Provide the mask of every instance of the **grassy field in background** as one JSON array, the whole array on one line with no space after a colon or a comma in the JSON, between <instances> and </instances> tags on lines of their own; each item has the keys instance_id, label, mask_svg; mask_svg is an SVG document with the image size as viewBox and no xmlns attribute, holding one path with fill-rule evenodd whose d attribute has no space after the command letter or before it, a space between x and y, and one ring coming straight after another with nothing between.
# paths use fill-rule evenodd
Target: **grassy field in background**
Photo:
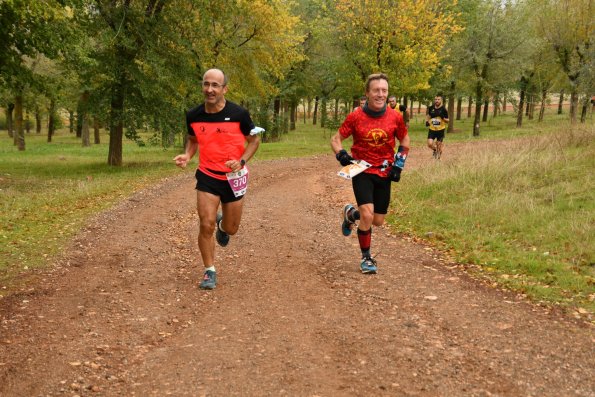
<instances>
[{"instance_id":1,"label":"grassy field in background","mask_svg":"<svg viewBox=\"0 0 595 397\"><path fill-rule=\"evenodd\" d=\"M455 133L447 134L446 143L503 140L533 136L549 138L536 140L531 146L511 142L508 150L495 150L484 156L474 152L449 168L436 164L407 174L407 182L399 185L394 222L402 231L423 237L432 231L432 240L462 261L479 264L499 282L521 290L536 299L571 303L593 310L593 189L593 126L592 119L581 131L569 133L567 115L548 115L545 123L525 120L523 129L515 129L516 118L511 113L482 124L481 137L471 137L472 120L464 119L455 123ZM50 144L44 135L27 134L27 151L19 153L5 131L0 131L0 193L2 209L0 216L0 286L10 284L12 274L44 265L47 257L57 253L90 217L139 189L155 183L164 177L181 174L171 160L183 148L139 147L131 141L124 140L123 167L107 167L108 135L102 134L102 144L83 148L79 140L61 129ZM299 120L295 131L281 137L279 142L262 144L254 160L308 156L320 154L331 155L329 141L332 132ZM424 146L427 132L422 115L412 119L410 131L413 146Z\"/></svg>"},{"instance_id":2,"label":"grassy field in background","mask_svg":"<svg viewBox=\"0 0 595 397\"><path fill-rule=\"evenodd\" d=\"M564 120L554 130L550 124L546 130L539 131L534 125L535 134L528 139L489 143L489 151L467 148L457 161L448 163L437 162L407 173L407 182L400 185L392 207L395 212L389 219L396 229L422 237L449 251L457 261L481 265L481 271L488 273L500 283L527 294L537 300L565 303L593 312L595 307L595 184L592 177L595 166L595 130L592 123L573 128Z\"/></svg>"}]
</instances>

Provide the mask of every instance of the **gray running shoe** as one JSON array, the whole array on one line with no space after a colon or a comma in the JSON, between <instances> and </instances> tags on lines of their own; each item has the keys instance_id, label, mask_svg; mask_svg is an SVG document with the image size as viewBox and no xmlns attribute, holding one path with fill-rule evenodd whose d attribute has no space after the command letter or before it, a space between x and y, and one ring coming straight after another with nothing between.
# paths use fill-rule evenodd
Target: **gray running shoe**
<instances>
[{"instance_id":1,"label":"gray running shoe","mask_svg":"<svg viewBox=\"0 0 595 397\"><path fill-rule=\"evenodd\" d=\"M222 247L224 247L228 245L230 238L228 234L222 231L221 231L219 226L222 219L222 214L218 212L216 220L216 235L215 235L217 243Z\"/></svg>"},{"instance_id":2,"label":"gray running shoe","mask_svg":"<svg viewBox=\"0 0 595 397\"><path fill-rule=\"evenodd\" d=\"M345 236L349 236L352 232L352 228L354 224L348 217L349 213L353 210L355 210L354 206L350 204L348 204L344 206L343 211L343 219L341 228L342 230L342 234Z\"/></svg>"},{"instance_id":3,"label":"gray running shoe","mask_svg":"<svg viewBox=\"0 0 595 397\"><path fill-rule=\"evenodd\" d=\"M363 257L360 266L360 268L363 274L376 274L377 272L377 263L375 259L371 257Z\"/></svg>"},{"instance_id":4,"label":"gray running shoe","mask_svg":"<svg viewBox=\"0 0 595 397\"><path fill-rule=\"evenodd\" d=\"M211 290L215 288L216 287L217 279L216 273L215 271L207 270L204 274L201 282L199 286L200 289L206 289Z\"/></svg>"}]
</instances>

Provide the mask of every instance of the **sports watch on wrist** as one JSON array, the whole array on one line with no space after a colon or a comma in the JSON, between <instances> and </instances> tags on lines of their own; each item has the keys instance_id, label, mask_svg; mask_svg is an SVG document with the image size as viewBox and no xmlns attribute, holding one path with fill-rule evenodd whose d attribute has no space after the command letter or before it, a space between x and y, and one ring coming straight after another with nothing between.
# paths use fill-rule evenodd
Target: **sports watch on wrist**
<instances>
[{"instance_id":1,"label":"sports watch on wrist","mask_svg":"<svg viewBox=\"0 0 595 397\"><path fill-rule=\"evenodd\" d=\"M240 160L240 165L243 167L246 163L247 162L243 159Z\"/></svg>"}]
</instances>

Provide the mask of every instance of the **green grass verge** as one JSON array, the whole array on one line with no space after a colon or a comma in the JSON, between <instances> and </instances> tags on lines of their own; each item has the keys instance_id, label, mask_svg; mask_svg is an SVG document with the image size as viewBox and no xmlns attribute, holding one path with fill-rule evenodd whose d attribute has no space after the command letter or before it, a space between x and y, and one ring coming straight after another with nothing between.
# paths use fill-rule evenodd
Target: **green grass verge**
<instances>
[{"instance_id":1,"label":"green grass verge","mask_svg":"<svg viewBox=\"0 0 595 397\"><path fill-rule=\"evenodd\" d=\"M46 263L45 258L58 252L70 238L90 216L112 205L117 201L173 172L171 160L175 154L175 150L164 150L159 147L140 147L131 142L126 142L123 149L124 167L111 167L107 165L108 135L101 136L102 144L83 148L79 139L64 131L59 131L51 143L47 143L44 135L26 134L26 150L20 153L5 132L0 138L0 205L2 209L0 217L0 279L10 279L14 272L37 267Z\"/></svg>"},{"instance_id":2,"label":"green grass verge","mask_svg":"<svg viewBox=\"0 0 595 397\"><path fill-rule=\"evenodd\" d=\"M595 293L595 187L593 181L595 166L595 131L592 124L572 129L566 122L565 128L554 133L550 127L546 134L534 135L528 139L513 140L501 145L489 144L489 150L468 150L457 162L446 164L437 162L407 174L407 183L399 185L394 206L396 213L389 220L398 230L423 237L430 236L437 245L452 252L456 260L479 265L501 283L523 292L537 300L565 303L582 306L593 313Z\"/></svg>"}]
</instances>

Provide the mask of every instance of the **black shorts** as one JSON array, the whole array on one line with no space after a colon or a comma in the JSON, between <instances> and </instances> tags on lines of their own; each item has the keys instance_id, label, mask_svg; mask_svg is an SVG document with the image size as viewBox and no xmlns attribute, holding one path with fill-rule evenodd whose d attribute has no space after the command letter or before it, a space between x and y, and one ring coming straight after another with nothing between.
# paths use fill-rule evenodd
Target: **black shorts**
<instances>
[{"instance_id":1,"label":"black shorts","mask_svg":"<svg viewBox=\"0 0 595 397\"><path fill-rule=\"evenodd\" d=\"M443 141L445 134L445 130L443 129L444 130L432 131L434 130L429 130L427 139L437 140L441 142Z\"/></svg>"},{"instance_id":2,"label":"black shorts","mask_svg":"<svg viewBox=\"0 0 595 397\"><path fill-rule=\"evenodd\" d=\"M204 173L197 169L195 176L197 180L196 188L197 190L210 193L220 197L222 203L227 203L237 201L243 198L243 196L237 197L234 194L232 189L227 180L222 180L214 178Z\"/></svg>"},{"instance_id":3,"label":"black shorts","mask_svg":"<svg viewBox=\"0 0 595 397\"><path fill-rule=\"evenodd\" d=\"M361 173L352 178L352 185L358 206L365 204L373 204L374 208L374 213L383 214L387 214L391 193L391 182L389 178L383 178L375 174Z\"/></svg>"}]
</instances>

